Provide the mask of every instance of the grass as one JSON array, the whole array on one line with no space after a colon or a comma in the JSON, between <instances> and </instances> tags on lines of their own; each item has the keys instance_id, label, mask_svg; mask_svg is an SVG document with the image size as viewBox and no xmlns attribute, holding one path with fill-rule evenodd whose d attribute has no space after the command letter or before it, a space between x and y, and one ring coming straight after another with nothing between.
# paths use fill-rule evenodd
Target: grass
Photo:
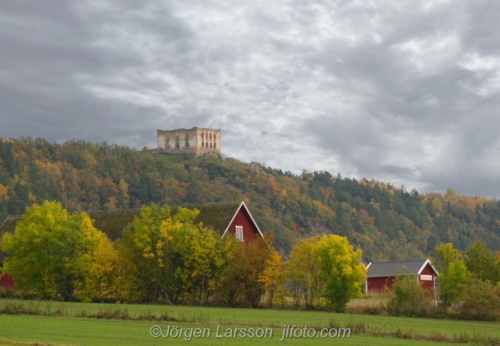
<instances>
[{"instance_id":1,"label":"grass","mask_svg":"<svg viewBox=\"0 0 500 346\"><path fill-rule=\"evenodd\" d=\"M37 342L22 342L14 341L6 339L1 339L0 337L0 346L71 346L69 345L59 345L50 343L50 344L43 343Z\"/></svg>"},{"instance_id":2,"label":"grass","mask_svg":"<svg viewBox=\"0 0 500 346\"><path fill-rule=\"evenodd\" d=\"M152 338L149 334L150 327L157 324L163 328L170 326L205 328L212 328L212 338L199 339L188 341L193 344L222 344L229 342L239 344L266 344L280 340L284 325L305 326L319 328L328 327L351 327L353 336L349 339L307 339L295 338L285 340L290 344L310 344L319 345L336 342L343 345L399 345L403 343L407 345L452 345L451 341L472 342L484 345L500 345L500 323L399 317L282 310L214 308L177 306L70 303L8 300L4 299L0 301L0 337L18 342L39 342L56 344L89 345L114 345L118 344L135 345L151 345L160 343L177 344L185 344L187 341L176 339ZM271 327L274 331L273 339L240 338L226 339L213 337L217 324L222 328L235 327Z\"/></svg>"},{"instance_id":3,"label":"grass","mask_svg":"<svg viewBox=\"0 0 500 346\"><path fill-rule=\"evenodd\" d=\"M101 346L112 345L184 345L188 344L195 345L267 345L280 340L282 329L276 327L272 338L215 338L215 325L208 325L212 330L211 336L207 338L193 338L190 342L177 338L154 338L149 335L149 331L153 323L146 321L101 320L81 318L34 316L20 315L0 315L0 336L9 340L14 340L32 345L36 342L41 342L54 344L91 345ZM330 345L335 342L341 345L381 345L394 346L403 344L408 346L417 345L435 346L444 344L437 342L425 342L417 340L404 340L363 335L352 335L352 337L343 339L315 338L308 339L300 338L290 338L282 341L288 345ZM178 323L169 325L183 327L200 327L199 324ZM160 324L165 331L167 324ZM459 345L447 343L446 345Z\"/></svg>"}]
</instances>

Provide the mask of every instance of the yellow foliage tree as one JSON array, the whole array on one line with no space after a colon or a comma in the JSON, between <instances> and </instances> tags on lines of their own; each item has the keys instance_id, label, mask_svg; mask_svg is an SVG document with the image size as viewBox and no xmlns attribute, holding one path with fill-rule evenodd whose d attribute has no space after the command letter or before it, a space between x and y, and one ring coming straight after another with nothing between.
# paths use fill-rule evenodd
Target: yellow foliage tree
<instances>
[{"instance_id":1,"label":"yellow foliage tree","mask_svg":"<svg viewBox=\"0 0 500 346\"><path fill-rule=\"evenodd\" d=\"M45 201L42 206L34 205L26 210L22 221L17 224L14 234L5 233L2 238L2 250L11 255L4 264L3 271L13 277L19 289L35 293L46 298L61 298L66 301L71 298L75 289L85 280L82 269L88 267L96 252L100 241L105 236L93 226L92 221L86 213L74 213L70 215L58 202Z\"/></svg>"},{"instance_id":2,"label":"yellow foliage tree","mask_svg":"<svg viewBox=\"0 0 500 346\"><path fill-rule=\"evenodd\" d=\"M290 258L286 263L288 277L292 284L292 294L297 306L303 301L307 309L313 309L317 304L324 286L318 275L319 271L316 262L316 256L315 249L320 237L316 237L304 238L298 241L292 249Z\"/></svg>"},{"instance_id":3,"label":"yellow foliage tree","mask_svg":"<svg viewBox=\"0 0 500 346\"><path fill-rule=\"evenodd\" d=\"M92 256L88 256L78 269L83 279L77 285L76 297L81 300L87 302L98 300L116 299L120 300L124 294L122 292L126 287L128 280L119 280L123 277L121 267L122 259L112 243L104 234L99 234L98 244L96 249Z\"/></svg>"},{"instance_id":4,"label":"yellow foliage tree","mask_svg":"<svg viewBox=\"0 0 500 346\"><path fill-rule=\"evenodd\" d=\"M350 299L362 297L363 293L362 287L366 279L366 275L367 271L365 265L359 262L362 256L362 250L354 250L353 246L349 244L347 238L336 235L325 235L317 243L315 250L317 265L320 271L319 277L325 282L324 296L328 301L328 307L337 312L343 312Z\"/></svg>"},{"instance_id":5,"label":"yellow foliage tree","mask_svg":"<svg viewBox=\"0 0 500 346\"><path fill-rule=\"evenodd\" d=\"M124 299L129 300L155 301L160 300L174 304L179 302L204 304L212 293L222 269L228 262L233 247L230 246L231 239L222 240L213 230L205 228L202 224L193 224L199 211L180 207L175 215L171 215L167 206L162 208L154 203L147 207L143 207L140 214L124 232L124 237L117 244L120 258L124 259L124 267L123 276L131 278L128 295Z\"/></svg>"},{"instance_id":6,"label":"yellow foliage tree","mask_svg":"<svg viewBox=\"0 0 500 346\"><path fill-rule=\"evenodd\" d=\"M270 249L271 252L270 257L267 261L267 266L259 280L261 282L264 284L264 288L269 292L269 306L272 307L273 302L276 300L283 306L285 299L287 295L287 291L285 287L286 279L287 274L285 270L285 266L281 256L275 249Z\"/></svg>"}]
</instances>

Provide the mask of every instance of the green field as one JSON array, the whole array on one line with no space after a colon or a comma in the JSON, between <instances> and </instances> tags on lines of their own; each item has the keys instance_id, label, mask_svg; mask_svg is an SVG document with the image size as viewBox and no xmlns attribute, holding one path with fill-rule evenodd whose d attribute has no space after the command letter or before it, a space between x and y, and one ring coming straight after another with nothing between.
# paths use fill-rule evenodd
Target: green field
<instances>
[{"instance_id":1,"label":"green field","mask_svg":"<svg viewBox=\"0 0 500 346\"><path fill-rule=\"evenodd\" d=\"M496 323L408 318L382 316L358 315L282 310L244 309L190 307L170 307L150 305L129 305L45 302L29 302L6 300L0 300L0 308L13 302L37 309L38 313L53 316L27 315L0 315L0 346L6 340L27 343L41 342L62 345L183 345L187 343L197 345L265 345L275 342L293 345L336 345L454 345L447 343L418 340L419 336L428 336L434 334L457 336L464 333L483 337L500 338L500 324ZM371 333L358 333L353 329L351 338L324 338L320 337L302 338L290 338L280 341L284 325L294 325L301 328L305 326L321 328L331 326L347 326L348 324L365 326ZM150 334L150 328L158 324L165 332L168 327L191 328L210 328L210 335L186 341L182 338L153 338ZM233 338L223 337L216 337L216 327L220 325L219 336L228 328L273 328L273 337L254 338L237 336ZM130 319L104 319L76 317L83 312L87 315L117 311L127 312ZM399 331L413 336L416 340L412 340L383 336L375 336L376 332L393 333ZM153 314L168 316L172 321L151 321L137 318L143 318Z\"/></svg>"}]
</instances>

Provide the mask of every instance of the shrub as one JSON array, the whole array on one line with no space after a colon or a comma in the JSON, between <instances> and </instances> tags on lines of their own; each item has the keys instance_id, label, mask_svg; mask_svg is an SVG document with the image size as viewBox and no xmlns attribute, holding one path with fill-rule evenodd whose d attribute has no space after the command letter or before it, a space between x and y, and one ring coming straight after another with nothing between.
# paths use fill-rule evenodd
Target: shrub
<instances>
[{"instance_id":1,"label":"shrub","mask_svg":"<svg viewBox=\"0 0 500 346\"><path fill-rule=\"evenodd\" d=\"M396 278L393 285L393 291L388 301L387 308L388 313L392 315L403 316L416 316L420 317L427 316L430 314L432 307L432 296L429 291L421 286L416 277L417 276L409 275Z\"/></svg>"},{"instance_id":2,"label":"shrub","mask_svg":"<svg viewBox=\"0 0 500 346\"><path fill-rule=\"evenodd\" d=\"M0 287L0 298L7 298L11 299L16 297L16 290L13 289L9 287Z\"/></svg>"},{"instance_id":3,"label":"shrub","mask_svg":"<svg viewBox=\"0 0 500 346\"><path fill-rule=\"evenodd\" d=\"M494 286L488 281L474 281L465 287L464 292L464 299L459 308L459 313L462 318L470 319L489 320L494 320L500 318L500 289Z\"/></svg>"},{"instance_id":4,"label":"shrub","mask_svg":"<svg viewBox=\"0 0 500 346\"><path fill-rule=\"evenodd\" d=\"M34 315L41 315L42 313L40 308L40 304L36 304L32 302L27 303L19 302L5 302L1 308L0 306L0 314L15 315L19 314Z\"/></svg>"},{"instance_id":5,"label":"shrub","mask_svg":"<svg viewBox=\"0 0 500 346\"><path fill-rule=\"evenodd\" d=\"M121 319L125 320L127 319L131 319L130 313L129 313L128 309L118 309L120 308L115 309L111 309L107 308L109 309L99 309L99 310L95 317L99 319Z\"/></svg>"}]
</instances>

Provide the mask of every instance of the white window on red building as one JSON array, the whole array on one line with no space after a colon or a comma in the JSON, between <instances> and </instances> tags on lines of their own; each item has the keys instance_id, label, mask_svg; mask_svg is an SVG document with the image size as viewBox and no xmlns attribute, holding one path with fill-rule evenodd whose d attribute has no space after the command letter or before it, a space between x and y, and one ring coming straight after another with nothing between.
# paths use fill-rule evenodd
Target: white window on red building
<instances>
[{"instance_id":1,"label":"white window on red building","mask_svg":"<svg viewBox=\"0 0 500 346\"><path fill-rule=\"evenodd\" d=\"M236 238L239 240L243 241L243 226L236 226Z\"/></svg>"}]
</instances>

